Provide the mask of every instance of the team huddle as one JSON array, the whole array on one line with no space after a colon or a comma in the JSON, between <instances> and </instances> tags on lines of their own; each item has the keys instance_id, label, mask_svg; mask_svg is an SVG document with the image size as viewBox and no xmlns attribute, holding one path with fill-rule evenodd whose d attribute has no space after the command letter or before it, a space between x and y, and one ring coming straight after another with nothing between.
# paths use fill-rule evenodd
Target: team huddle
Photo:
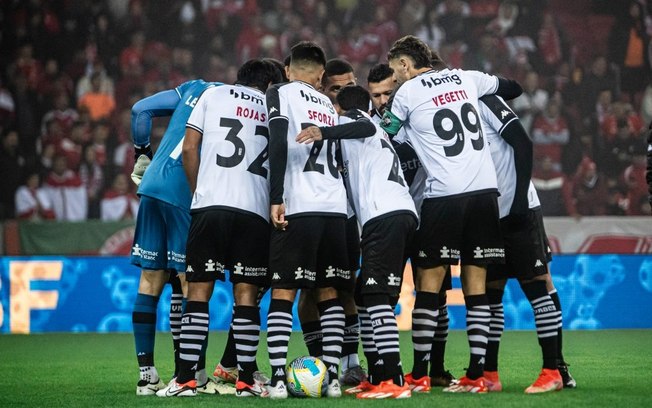
<instances>
[{"instance_id":1,"label":"team huddle","mask_svg":"<svg viewBox=\"0 0 652 408\"><path fill-rule=\"evenodd\" d=\"M376 64L367 75L367 88L357 85L352 66L341 59L326 60L323 50L312 42L297 43L284 63L269 59L250 60L241 66L234 85L195 80L141 100L132 108L132 130L137 159L132 176L141 198L131 262L143 268L132 319L140 374L137 395L190 396L202 393L287 399L286 365L295 298L299 295L298 314L309 355L322 360L328 372L327 397L355 394L360 399L403 398L438 387L453 393L480 393L502 391L498 370L498 350L504 323L502 297L507 278L516 278L532 307L543 358L542 371L525 393L542 393L576 386L561 352L561 307L547 267L551 258L536 191L531 182L532 144L518 118L504 101L518 97L523 92L517 82L480 72L448 69L436 52L412 35L396 40L388 54L388 64ZM443 365L448 329L446 290L451 289L450 266L460 264L470 356L466 374L456 380ZM210 318L208 305L216 280L225 280L227 269L233 286L233 317L222 359L213 372L217 382L207 375L205 357ZM166 385L153 364L157 305L165 283L172 283L170 322L175 352L175 373ZM416 294L412 318L413 366L408 374L401 365L399 334L394 311L399 295L406 261L412 261ZM267 348L272 377L259 372L256 360L260 334L260 299L270 289L271 300L267 317ZM152 116L171 116L166 132L154 156L149 144ZM357 351L361 341L369 372L362 369Z\"/></svg>"}]
</instances>

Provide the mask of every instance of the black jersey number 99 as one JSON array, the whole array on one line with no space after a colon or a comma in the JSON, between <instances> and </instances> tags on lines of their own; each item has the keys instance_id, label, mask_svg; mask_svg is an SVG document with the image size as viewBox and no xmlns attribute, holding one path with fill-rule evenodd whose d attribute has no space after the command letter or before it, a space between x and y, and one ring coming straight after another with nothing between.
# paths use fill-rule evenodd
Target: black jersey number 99
<instances>
[{"instance_id":1,"label":"black jersey number 99","mask_svg":"<svg viewBox=\"0 0 652 408\"><path fill-rule=\"evenodd\" d=\"M226 157L219 154L216 155L216 165L227 168L235 167L242 162L245 156L246 146L244 142L238 135L244 126L241 121L237 119L227 118L220 118L220 126L225 127L229 129L225 139L234 145L234 153L230 156ZM267 145L263 150L251 163L246 170L262 177L267 177L267 169L262 166L268 157L268 150ZM256 126L255 131L255 135L269 138L268 128L264 126Z\"/></svg>"},{"instance_id":2,"label":"black jersey number 99","mask_svg":"<svg viewBox=\"0 0 652 408\"><path fill-rule=\"evenodd\" d=\"M467 102L461 106L460 117L450 109L446 108L440 110L436 112L433 118L433 126L435 131L440 138L447 141L456 138L454 144L444 147L444 152L447 157L457 156L463 151L465 140L465 130L474 134L478 134L477 138L470 138L473 149L479 151L483 149L484 141L479 116L472 104ZM449 119L452 123L452 127L444 130L443 123L445 119ZM474 122L470 121L470 116L474 117Z\"/></svg>"}]
</instances>

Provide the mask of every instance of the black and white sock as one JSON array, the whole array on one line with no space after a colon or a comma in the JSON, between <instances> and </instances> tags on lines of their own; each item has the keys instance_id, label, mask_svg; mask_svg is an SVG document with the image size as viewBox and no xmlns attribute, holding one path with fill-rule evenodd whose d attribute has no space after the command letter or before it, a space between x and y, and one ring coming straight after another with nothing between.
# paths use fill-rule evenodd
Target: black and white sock
<instances>
[{"instance_id":1,"label":"black and white sock","mask_svg":"<svg viewBox=\"0 0 652 408\"><path fill-rule=\"evenodd\" d=\"M498 360L499 348L502 334L504 330L504 307L502 302L503 294L503 290L491 289L487 289L487 295L491 316L490 320L489 333L484 370L487 371L498 371Z\"/></svg>"},{"instance_id":2,"label":"black and white sock","mask_svg":"<svg viewBox=\"0 0 652 408\"><path fill-rule=\"evenodd\" d=\"M207 302L188 301L182 319L182 325L180 337L180 367L177 379L178 384L182 384L194 379L202 351L202 347L205 347L205 342L208 334L209 326L209 306Z\"/></svg>"},{"instance_id":3,"label":"black and white sock","mask_svg":"<svg viewBox=\"0 0 652 408\"><path fill-rule=\"evenodd\" d=\"M271 299L268 315L268 331L267 344L270 363L272 370L272 385L274 385L279 381L286 382L286 376L285 369L287 361L287 349L292 330L292 323L293 319L292 312L293 302L277 299Z\"/></svg>"},{"instance_id":4,"label":"black and white sock","mask_svg":"<svg viewBox=\"0 0 652 408\"><path fill-rule=\"evenodd\" d=\"M321 330L321 324L319 320L309 322L301 323L304 341L308 350L309 355L320 359L323 353L322 350L322 344L323 334Z\"/></svg>"},{"instance_id":5,"label":"black and white sock","mask_svg":"<svg viewBox=\"0 0 652 408\"><path fill-rule=\"evenodd\" d=\"M359 316L356 314L345 315L345 323L342 349L341 370L344 371L350 368L355 367L360 365L358 355L360 328Z\"/></svg>"},{"instance_id":6,"label":"black and white sock","mask_svg":"<svg viewBox=\"0 0 652 408\"><path fill-rule=\"evenodd\" d=\"M256 355L258 347L260 332L260 316L258 307L254 306L236 306L234 309L233 326L233 332L236 346L239 375L238 379L250 385L253 384L253 374L256 368Z\"/></svg>"},{"instance_id":7,"label":"black and white sock","mask_svg":"<svg viewBox=\"0 0 652 408\"><path fill-rule=\"evenodd\" d=\"M368 381L372 384L376 385L380 382L379 378L384 378L383 362L379 360L379 355L374 340L374 333L371 321L368 313L366 307L361 305L357 305L359 319L360 321L360 336L364 353L367 360L368 372Z\"/></svg>"},{"instance_id":8,"label":"black and white sock","mask_svg":"<svg viewBox=\"0 0 652 408\"><path fill-rule=\"evenodd\" d=\"M174 356L175 369L174 370L174 378L178 374L179 366L179 357L181 326L181 322L183 311L184 300L180 282L178 277L171 279L171 285L172 291L170 305L169 318L170 328L173 340ZM169 273L176 273L174 270Z\"/></svg>"},{"instance_id":9,"label":"black and white sock","mask_svg":"<svg viewBox=\"0 0 652 408\"><path fill-rule=\"evenodd\" d=\"M431 353L430 364L430 377L442 376L445 372L444 362L446 345L448 336L449 326L449 318L447 304L447 299L446 290L439 293L439 304L437 320L437 326L435 330Z\"/></svg>"},{"instance_id":10,"label":"black and white sock","mask_svg":"<svg viewBox=\"0 0 652 408\"><path fill-rule=\"evenodd\" d=\"M562 349L563 341L563 313L561 304L560 299L558 293L556 289L555 289L548 293L555 305L556 309L558 313L558 321L557 328L558 326L557 335L558 333L557 339L558 359L558 363L564 364L565 362L563 355L563 347Z\"/></svg>"},{"instance_id":11,"label":"black and white sock","mask_svg":"<svg viewBox=\"0 0 652 408\"><path fill-rule=\"evenodd\" d=\"M465 296L465 302L467 310L466 317L468 342L470 347L470 361L465 375L470 379L474 380L482 376L484 372L484 364L488 339L490 320L491 314L486 294L476 295Z\"/></svg>"},{"instance_id":12,"label":"black and white sock","mask_svg":"<svg viewBox=\"0 0 652 408\"><path fill-rule=\"evenodd\" d=\"M558 326L560 317L555 305L550 295L548 294L545 281L533 281L522 285L522 289L532 306L537 334L539 344L542 350L543 358L543 368L552 369L557 369L558 347Z\"/></svg>"},{"instance_id":13,"label":"black and white sock","mask_svg":"<svg viewBox=\"0 0 652 408\"><path fill-rule=\"evenodd\" d=\"M428 366L430 362L430 355L438 318L438 304L439 294L437 293L418 291L416 295L414 308L412 312L412 338L414 350L412 377L417 380L428 374Z\"/></svg>"},{"instance_id":14,"label":"black and white sock","mask_svg":"<svg viewBox=\"0 0 652 408\"><path fill-rule=\"evenodd\" d=\"M387 295L376 294L363 296L363 299L372 324L374 336L374 342L379 354L379 358L383 360L384 364L383 377L376 379L380 382L392 379L395 384L403 386L403 374L400 356L399 334L396 320L393 309L389 304L389 299Z\"/></svg>"},{"instance_id":15,"label":"black and white sock","mask_svg":"<svg viewBox=\"0 0 652 408\"><path fill-rule=\"evenodd\" d=\"M344 311L338 299L335 298L317 303L320 316L320 320L323 334L322 343L323 360L329 373L331 379L337 379L342 349L345 321Z\"/></svg>"}]
</instances>

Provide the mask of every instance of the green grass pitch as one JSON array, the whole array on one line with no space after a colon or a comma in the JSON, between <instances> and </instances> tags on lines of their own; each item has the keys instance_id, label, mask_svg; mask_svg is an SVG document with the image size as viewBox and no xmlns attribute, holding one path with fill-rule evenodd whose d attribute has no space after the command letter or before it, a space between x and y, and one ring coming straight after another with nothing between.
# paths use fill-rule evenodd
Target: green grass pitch
<instances>
[{"instance_id":1,"label":"green grass pitch","mask_svg":"<svg viewBox=\"0 0 652 408\"><path fill-rule=\"evenodd\" d=\"M0 407L148 407L191 406L196 407L241 406L249 408L274 406L303 407L307 406L332 408L362 406L443 407L563 407L628 407L651 406L647 375L652 364L652 330L611 330L607 331L568 331L564 333L564 352L578 385L578 389L540 395L526 395L522 392L536 377L540 368L539 349L534 332L505 332L501 346L500 369L504 390L500 393L477 395L445 394L436 388L429 394L418 394L407 400L362 401L346 395L339 399L289 399L281 402L264 399L238 399L233 396L200 395L190 399L164 399L156 397L137 397L134 392L138 376L132 336L128 334L68 334L0 335L0 365L2 371ZM468 359L468 350L464 331L450 333L446 356L447 366L456 376L462 375ZM159 371L165 380L172 372L171 335L159 332L156 343L156 362ZM226 337L225 332L211 332L206 366L211 373L221 354ZM401 337L403 363L408 370L411 366L410 332L402 332ZM289 359L306 353L300 333L293 333L289 351ZM269 374L264 337L258 354L261 368Z\"/></svg>"}]
</instances>

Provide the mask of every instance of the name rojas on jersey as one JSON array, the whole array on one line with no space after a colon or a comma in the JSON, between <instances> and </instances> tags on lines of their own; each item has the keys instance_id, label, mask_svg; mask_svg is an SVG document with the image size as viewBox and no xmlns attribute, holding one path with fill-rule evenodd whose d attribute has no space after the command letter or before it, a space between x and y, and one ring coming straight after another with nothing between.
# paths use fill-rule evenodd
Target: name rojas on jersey
<instances>
[{"instance_id":1,"label":"name rojas on jersey","mask_svg":"<svg viewBox=\"0 0 652 408\"><path fill-rule=\"evenodd\" d=\"M488 143L490 152L495 168L499 194L498 201L500 218L506 217L509 213L514 199L516 187L516 167L514 161L514 150L501 135L510 128L506 126L519 118L499 96L490 95L480 98L480 115L484 125L486 139ZM540 207L540 202L533 183L530 181L528 189L528 205L530 209Z\"/></svg>"},{"instance_id":2,"label":"name rojas on jersey","mask_svg":"<svg viewBox=\"0 0 652 408\"><path fill-rule=\"evenodd\" d=\"M489 151L485 147L484 132L478 112L478 97L496 92L499 78L476 71L446 70L430 71L421 74L404 83L396 92L391 108L392 114L401 121L409 139L427 173L427 179L424 192L424 198L433 198L484 191L496 190L497 184L494 170Z\"/></svg>"},{"instance_id":3,"label":"name rojas on jersey","mask_svg":"<svg viewBox=\"0 0 652 408\"><path fill-rule=\"evenodd\" d=\"M358 139L346 139L341 141L342 153L346 178L346 185L349 192L349 198L359 220L362 225L375 218L393 212L402 211L411 212L417 217L416 209L403 175L399 160L386 133L373 121L376 128L376 133L370 137ZM339 120L340 125L355 120L347 116L341 116ZM358 111L360 115L371 121L371 119L366 113Z\"/></svg>"},{"instance_id":4,"label":"name rojas on jersey","mask_svg":"<svg viewBox=\"0 0 652 408\"><path fill-rule=\"evenodd\" d=\"M299 80L271 87L267 92L267 106L271 122L275 120L288 120L287 133L287 160L283 186L286 217L302 213L347 214L346 191L339 172L335 154L339 148L339 142L332 140L317 141L311 144L302 144L295 141L296 136L303 129L309 126L332 126L337 124L337 117L335 109L331 101L308 84Z\"/></svg>"},{"instance_id":5,"label":"name rojas on jersey","mask_svg":"<svg viewBox=\"0 0 652 408\"><path fill-rule=\"evenodd\" d=\"M224 85L206 91L202 95L188 120L187 127L202 133L200 153L200 162L196 189L192 199L191 209L214 207L230 209L254 214L269 220L268 139L268 117L264 94L256 89L238 85Z\"/></svg>"}]
</instances>

